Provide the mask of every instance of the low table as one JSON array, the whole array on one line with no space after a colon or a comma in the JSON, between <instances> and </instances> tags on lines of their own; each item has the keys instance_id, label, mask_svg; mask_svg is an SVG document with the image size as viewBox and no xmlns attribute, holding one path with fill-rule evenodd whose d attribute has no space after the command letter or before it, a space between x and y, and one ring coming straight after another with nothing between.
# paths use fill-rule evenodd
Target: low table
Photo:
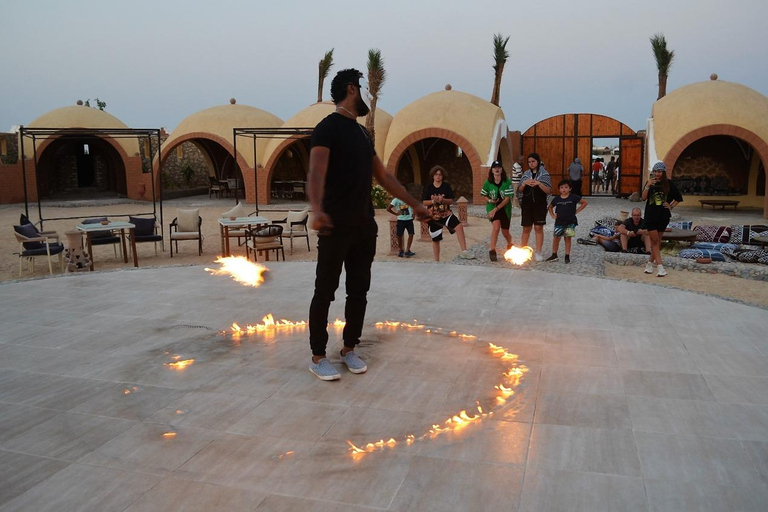
<instances>
[{"instance_id":1,"label":"low table","mask_svg":"<svg viewBox=\"0 0 768 512\"><path fill-rule=\"evenodd\" d=\"M234 219L226 218L222 218L218 219L220 227L221 246L224 257L228 257L231 255L229 241L229 228L236 228L247 227L249 230L253 226L265 225L270 223L269 219L259 216L248 216L246 217L238 217Z\"/></svg>"},{"instance_id":2,"label":"low table","mask_svg":"<svg viewBox=\"0 0 768 512\"><path fill-rule=\"evenodd\" d=\"M701 204L701 208L703 209L705 205L711 206L713 210L717 207L720 207L723 211L726 206L732 206L736 211L740 202L741 201L735 200L698 200Z\"/></svg>"},{"instance_id":3,"label":"low table","mask_svg":"<svg viewBox=\"0 0 768 512\"><path fill-rule=\"evenodd\" d=\"M125 236L125 231L128 230L130 237L132 251L133 255L134 265L138 269L138 259L134 235L135 225L131 223L122 221L111 221L106 224L78 224L75 228L86 234L86 238L87 250L91 260L90 266L90 270L94 271L94 257L92 249L92 243L91 236L93 232L114 231L120 230L121 242L123 250L124 262L128 263L127 247Z\"/></svg>"},{"instance_id":4,"label":"low table","mask_svg":"<svg viewBox=\"0 0 768 512\"><path fill-rule=\"evenodd\" d=\"M662 238L664 240L695 242L697 237L697 232L690 230L685 230L677 228L672 228L672 229L663 233Z\"/></svg>"}]
</instances>

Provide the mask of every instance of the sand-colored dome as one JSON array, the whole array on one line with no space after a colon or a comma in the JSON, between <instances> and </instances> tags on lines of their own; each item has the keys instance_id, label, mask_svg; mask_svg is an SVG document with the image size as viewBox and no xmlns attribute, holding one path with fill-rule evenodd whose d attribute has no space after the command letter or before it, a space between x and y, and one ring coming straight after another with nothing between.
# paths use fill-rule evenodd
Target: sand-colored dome
<instances>
[{"instance_id":1,"label":"sand-colored dome","mask_svg":"<svg viewBox=\"0 0 768 512\"><path fill-rule=\"evenodd\" d=\"M284 123L280 118L266 111L247 105L229 104L205 109L192 114L184 119L171 134L168 140L164 143L164 147L172 149L178 139L192 135L198 138L208 135L213 140L217 140L233 145L233 128L275 128L280 126ZM254 167L253 148L252 140L247 137L238 137L238 151L250 167ZM257 143L258 162L263 165L265 152L269 139L258 138Z\"/></svg>"},{"instance_id":2,"label":"sand-colored dome","mask_svg":"<svg viewBox=\"0 0 768 512\"><path fill-rule=\"evenodd\" d=\"M673 146L685 136L701 128L719 125L730 125L740 127L754 134L763 141L768 142L768 98L748 87L735 83L718 80L709 80L688 85L675 90L653 104L654 138L657 158L664 160Z\"/></svg>"},{"instance_id":3,"label":"sand-colored dome","mask_svg":"<svg viewBox=\"0 0 768 512\"><path fill-rule=\"evenodd\" d=\"M313 128L323 119L330 114L335 111L335 106L332 102L327 101L313 104L300 111L285 122L282 126L284 128L300 128L302 127ZM375 143L377 154L381 155L384 150L387 137L393 118L389 113L377 107L375 118ZM267 162L273 157L276 150L281 146L284 141L283 139L274 139L268 144L264 161ZM366 120L359 117L358 122L364 125Z\"/></svg>"},{"instance_id":4,"label":"sand-colored dome","mask_svg":"<svg viewBox=\"0 0 768 512\"><path fill-rule=\"evenodd\" d=\"M50 111L42 115L26 126L32 128L130 128L113 115L99 109L85 106L69 106ZM128 156L135 156L139 151L138 139L122 138L115 140L124 150ZM25 154L31 157L33 149L31 141L25 137Z\"/></svg>"},{"instance_id":5,"label":"sand-colored dome","mask_svg":"<svg viewBox=\"0 0 768 512\"><path fill-rule=\"evenodd\" d=\"M410 135L418 131L433 128L439 128L451 131L465 138L473 146L483 163L489 164L493 161L501 139L508 132L503 110L489 102L476 96L454 90L445 90L430 94L411 103L398 112L392 121L387 138L383 160L387 162L397 146Z\"/></svg>"}]
</instances>

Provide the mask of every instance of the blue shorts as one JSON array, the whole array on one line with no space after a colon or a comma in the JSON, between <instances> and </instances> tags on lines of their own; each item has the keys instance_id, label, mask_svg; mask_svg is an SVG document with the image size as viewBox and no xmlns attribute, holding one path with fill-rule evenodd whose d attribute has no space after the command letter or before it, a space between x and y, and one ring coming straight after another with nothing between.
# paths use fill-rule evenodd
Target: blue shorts
<instances>
[{"instance_id":1,"label":"blue shorts","mask_svg":"<svg viewBox=\"0 0 768 512\"><path fill-rule=\"evenodd\" d=\"M575 236L575 232L576 226L575 224L571 224L567 225L555 225L554 230L554 237L562 237L564 236L570 238Z\"/></svg>"},{"instance_id":2,"label":"blue shorts","mask_svg":"<svg viewBox=\"0 0 768 512\"><path fill-rule=\"evenodd\" d=\"M414 224L412 219L407 220L397 220L396 231L397 236L402 236L406 230L407 230L410 235L412 235L415 233L414 228Z\"/></svg>"}]
</instances>

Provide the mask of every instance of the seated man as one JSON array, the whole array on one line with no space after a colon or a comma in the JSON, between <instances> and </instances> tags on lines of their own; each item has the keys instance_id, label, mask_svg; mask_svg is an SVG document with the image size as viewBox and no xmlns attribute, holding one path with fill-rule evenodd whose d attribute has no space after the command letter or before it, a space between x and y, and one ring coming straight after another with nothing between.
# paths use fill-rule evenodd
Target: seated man
<instances>
[{"instance_id":1,"label":"seated man","mask_svg":"<svg viewBox=\"0 0 768 512\"><path fill-rule=\"evenodd\" d=\"M648 232L645 228L645 225L640 208L634 208L631 213L631 217L625 220L624 223L617 226L617 232L619 233L622 252L627 252L634 249L632 252L639 252L638 249L643 249L647 253L651 253L651 244Z\"/></svg>"},{"instance_id":2,"label":"seated man","mask_svg":"<svg viewBox=\"0 0 768 512\"><path fill-rule=\"evenodd\" d=\"M605 235L594 233L590 233L591 240L602 246L607 252L621 252L621 246L619 242L620 234L618 233L618 229L622 224L618 222L614 225L615 234L611 235Z\"/></svg>"}]
</instances>

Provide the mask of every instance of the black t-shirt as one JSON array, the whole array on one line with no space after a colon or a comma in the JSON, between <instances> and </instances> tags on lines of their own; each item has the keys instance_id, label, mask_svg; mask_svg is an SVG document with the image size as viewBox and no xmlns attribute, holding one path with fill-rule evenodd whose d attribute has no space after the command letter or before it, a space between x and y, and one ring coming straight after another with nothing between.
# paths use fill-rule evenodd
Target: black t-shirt
<instances>
[{"instance_id":1,"label":"black t-shirt","mask_svg":"<svg viewBox=\"0 0 768 512\"><path fill-rule=\"evenodd\" d=\"M677 187L669 180L669 191L665 198L662 187L658 184L651 187L648 191L644 218L645 217L646 222L671 218L671 211L663 206L664 201L669 203L673 201L682 202L683 199Z\"/></svg>"},{"instance_id":2,"label":"black t-shirt","mask_svg":"<svg viewBox=\"0 0 768 512\"><path fill-rule=\"evenodd\" d=\"M569 194L565 199L560 196L554 196L550 204L554 209L557 217L555 223L556 226L574 225L578 224L576 216L576 212L579 201L581 201L581 196L573 194Z\"/></svg>"},{"instance_id":3,"label":"black t-shirt","mask_svg":"<svg viewBox=\"0 0 768 512\"><path fill-rule=\"evenodd\" d=\"M454 199L454 193L449 183L444 181L439 187L435 187L434 183L430 183L423 188L422 200L431 200L432 195L443 195L445 199ZM429 205L433 218L441 218L448 217L451 213L450 206L446 204Z\"/></svg>"},{"instance_id":4,"label":"black t-shirt","mask_svg":"<svg viewBox=\"0 0 768 512\"><path fill-rule=\"evenodd\" d=\"M624 222L624 226L628 231L637 232L642 229L646 229L645 224L645 220L641 218L639 225L635 225L633 217L628 217Z\"/></svg>"},{"instance_id":5,"label":"black t-shirt","mask_svg":"<svg viewBox=\"0 0 768 512\"><path fill-rule=\"evenodd\" d=\"M373 158L376 153L368 132L356 121L335 112L326 117L315 127L311 139L311 147L325 147L330 149L330 153L322 205L325 212L329 215L336 226L356 226L374 223L374 214L371 197Z\"/></svg>"}]
</instances>

